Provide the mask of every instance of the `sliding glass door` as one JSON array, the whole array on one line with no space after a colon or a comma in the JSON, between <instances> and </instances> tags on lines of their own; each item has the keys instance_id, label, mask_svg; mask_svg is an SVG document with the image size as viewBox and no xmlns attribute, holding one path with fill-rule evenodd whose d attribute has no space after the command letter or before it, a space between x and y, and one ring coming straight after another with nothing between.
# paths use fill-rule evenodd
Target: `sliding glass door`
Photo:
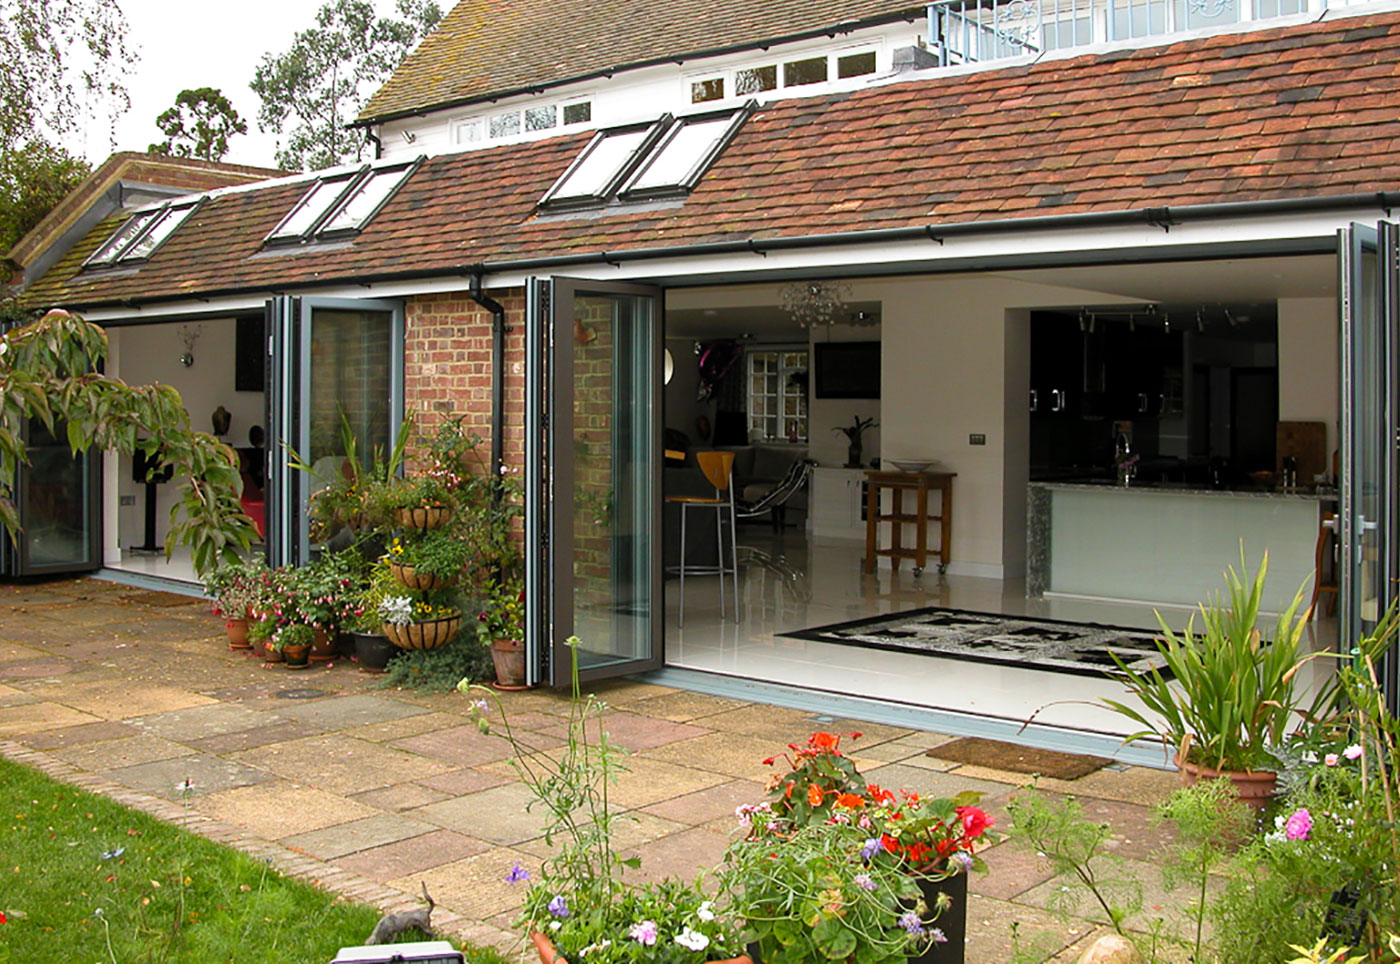
<instances>
[{"instance_id":1,"label":"sliding glass door","mask_svg":"<svg viewBox=\"0 0 1400 964\"><path fill-rule=\"evenodd\" d=\"M530 281L527 346L527 645L533 682L562 686L568 682L571 654L565 640L577 634L581 679L597 679L656 668L662 664L662 595L659 528L661 461L661 291L656 288L555 278Z\"/></svg>"}]
</instances>

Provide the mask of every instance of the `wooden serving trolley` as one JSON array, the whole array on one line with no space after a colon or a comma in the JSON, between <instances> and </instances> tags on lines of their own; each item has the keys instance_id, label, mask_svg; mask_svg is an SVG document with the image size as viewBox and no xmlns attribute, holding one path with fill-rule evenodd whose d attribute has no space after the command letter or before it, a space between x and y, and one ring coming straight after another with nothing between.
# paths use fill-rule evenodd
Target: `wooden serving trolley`
<instances>
[{"instance_id":1,"label":"wooden serving trolley","mask_svg":"<svg viewBox=\"0 0 1400 964\"><path fill-rule=\"evenodd\" d=\"M867 485L866 537L865 572L874 573L878 556L889 556L896 571L904 558L914 562L914 575L921 575L930 555L937 556L939 573L946 572L950 559L953 511L952 482L957 473L882 471L866 471ZM938 546L933 551L928 548L927 525L931 521L941 522ZM880 523L890 523L890 546L878 549ZM916 526L914 545L906 546L903 541L903 528L906 524ZM929 515L929 491L939 493L938 515ZM881 508L881 493L890 491L890 508L886 511ZM910 512L905 506L905 493L914 493L914 504Z\"/></svg>"}]
</instances>

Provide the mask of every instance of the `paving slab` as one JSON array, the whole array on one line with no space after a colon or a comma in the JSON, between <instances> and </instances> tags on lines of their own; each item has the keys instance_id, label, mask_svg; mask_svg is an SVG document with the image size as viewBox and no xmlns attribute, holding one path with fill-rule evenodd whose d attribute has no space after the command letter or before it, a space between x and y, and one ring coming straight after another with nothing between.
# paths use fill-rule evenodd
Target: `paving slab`
<instances>
[{"instance_id":1,"label":"paving slab","mask_svg":"<svg viewBox=\"0 0 1400 964\"><path fill-rule=\"evenodd\" d=\"M289 705L282 713L286 716L322 727L328 731L343 730L368 724L424 714L430 711L406 703L381 697L363 694L355 694L322 699Z\"/></svg>"},{"instance_id":2,"label":"paving slab","mask_svg":"<svg viewBox=\"0 0 1400 964\"><path fill-rule=\"evenodd\" d=\"M386 881L389 886L416 895L422 882L437 902L471 919L482 920L517 911L524 896L526 884L509 884L504 878L516 861L531 874L538 875L539 861L527 853L512 849L498 847L476 855Z\"/></svg>"},{"instance_id":3,"label":"paving slab","mask_svg":"<svg viewBox=\"0 0 1400 964\"><path fill-rule=\"evenodd\" d=\"M328 860L433 832L438 829L433 825L395 814L377 814L372 816L284 838L283 843L290 848L319 858Z\"/></svg>"},{"instance_id":4,"label":"paving slab","mask_svg":"<svg viewBox=\"0 0 1400 964\"><path fill-rule=\"evenodd\" d=\"M618 774L617 782L608 791L610 804L627 809L639 808L720 785L728 781L725 776L694 767L641 757L628 757L623 762L627 770Z\"/></svg>"},{"instance_id":5,"label":"paving slab","mask_svg":"<svg viewBox=\"0 0 1400 964\"><path fill-rule=\"evenodd\" d=\"M95 722L62 727L23 735L15 738L34 750L51 750L59 748L111 740L136 735L140 732L126 723L110 721Z\"/></svg>"},{"instance_id":6,"label":"paving slab","mask_svg":"<svg viewBox=\"0 0 1400 964\"><path fill-rule=\"evenodd\" d=\"M387 811L392 812L414 809L450 798L454 795L431 788L418 783L409 782L374 789L350 795L350 799Z\"/></svg>"},{"instance_id":7,"label":"paving slab","mask_svg":"<svg viewBox=\"0 0 1400 964\"><path fill-rule=\"evenodd\" d=\"M612 743L634 752L649 749L708 734L712 730L702 726L661 720L631 712L615 711L604 714L599 722Z\"/></svg>"},{"instance_id":8,"label":"paving slab","mask_svg":"<svg viewBox=\"0 0 1400 964\"><path fill-rule=\"evenodd\" d=\"M185 793L176 786L188 781L193 785L189 792L195 795L202 795L274 780L273 774L208 754L197 754L190 756L158 761L112 770L106 774L109 778L123 785L169 799L178 799Z\"/></svg>"},{"instance_id":9,"label":"paving slab","mask_svg":"<svg viewBox=\"0 0 1400 964\"><path fill-rule=\"evenodd\" d=\"M39 702L41 698L21 689L6 685L0 683L0 708Z\"/></svg>"},{"instance_id":10,"label":"paving slab","mask_svg":"<svg viewBox=\"0 0 1400 964\"><path fill-rule=\"evenodd\" d=\"M788 708L751 704L743 704L733 709L706 716L703 723L705 728L754 737L769 743L767 750L760 755L760 760L784 749L787 744L805 740L807 735L821 728L810 723L810 712Z\"/></svg>"},{"instance_id":11,"label":"paving slab","mask_svg":"<svg viewBox=\"0 0 1400 964\"><path fill-rule=\"evenodd\" d=\"M996 962L1031 961L1042 960L1059 952L1099 930L1097 926L1082 920L1068 919L1023 904L982 898L970 900L965 947L965 960L971 964L992 964Z\"/></svg>"},{"instance_id":12,"label":"paving slab","mask_svg":"<svg viewBox=\"0 0 1400 964\"><path fill-rule=\"evenodd\" d=\"M1002 900L1011 900L1045 882L1054 875L1049 860L1040 856L1023 841L1008 839L978 853L988 868L987 873L974 873L969 878L969 889L974 895ZM999 822L996 829L1003 829Z\"/></svg>"},{"instance_id":13,"label":"paving slab","mask_svg":"<svg viewBox=\"0 0 1400 964\"><path fill-rule=\"evenodd\" d=\"M460 833L500 845L516 844L540 836L543 821L542 808L537 805L533 812L527 811L527 805L534 799L528 788L519 783L505 783L473 794L428 805L406 812L411 816Z\"/></svg>"},{"instance_id":14,"label":"paving slab","mask_svg":"<svg viewBox=\"0 0 1400 964\"><path fill-rule=\"evenodd\" d=\"M1126 902L1125 894L1140 893L1141 909L1125 917L1124 926L1146 932L1153 927L1154 921L1160 920L1163 935L1178 937L1194 933L1195 923L1188 918L1186 907L1198 891L1194 885L1170 891L1163 885L1161 867L1146 862L1130 859L1111 859L1100 865L1099 872L1110 903ZM1057 878L1053 878L1017 896L1017 905L1063 910L1102 924L1107 924L1107 917L1082 887L1074 888ZM1208 901L1223 889L1224 882L1213 876L1207 883ZM1208 920L1205 927L1206 940L1210 938L1211 926Z\"/></svg>"},{"instance_id":15,"label":"paving slab","mask_svg":"<svg viewBox=\"0 0 1400 964\"><path fill-rule=\"evenodd\" d=\"M780 743L776 748L773 741L734 732L716 732L644 751L641 755L650 758L683 765L703 760L707 769L727 776L759 782L764 781L772 770L761 762L783 747Z\"/></svg>"},{"instance_id":16,"label":"paving slab","mask_svg":"<svg viewBox=\"0 0 1400 964\"><path fill-rule=\"evenodd\" d=\"M242 730L187 740L188 745L205 752L223 755L283 742L288 739L289 727L285 720L277 725ZM298 738L319 735L323 732L320 728L298 723L291 732ZM275 709L255 711L277 716ZM247 704L231 704L246 708Z\"/></svg>"},{"instance_id":17,"label":"paving slab","mask_svg":"<svg viewBox=\"0 0 1400 964\"><path fill-rule=\"evenodd\" d=\"M372 742L384 742L416 736L426 733L467 725L470 721L465 715L437 712L429 712L383 722L368 724L345 731L348 736Z\"/></svg>"},{"instance_id":18,"label":"paving slab","mask_svg":"<svg viewBox=\"0 0 1400 964\"><path fill-rule=\"evenodd\" d=\"M151 734L173 740L190 741L262 727L275 727L285 722L279 714L265 711L259 712L234 704L212 702L200 706L134 718L132 724Z\"/></svg>"},{"instance_id":19,"label":"paving slab","mask_svg":"<svg viewBox=\"0 0 1400 964\"><path fill-rule=\"evenodd\" d=\"M0 623L0 667L8 663L31 660L45 657L46 653L42 650L10 642L3 641L5 630L4 626Z\"/></svg>"},{"instance_id":20,"label":"paving slab","mask_svg":"<svg viewBox=\"0 0 1400 964\"><path fill-rule=\"evenodd\" d=\"M687 691L671 691L655 696L650 696L631 704L630 709L656 719L666 719L675 722L702 721L711 716L746 705L741 701L728 699Z\"/></svg>"},{"instance_id":21,"label":"paving slab","mask_svg":"<svg viewBox=\"0 0 1400 964\"><path fill-rule=\"evenodd\" d=\"M98 717L55 702L42 701L0 708L0 737L22 738L26 734L75 726L100 721Z\"/></svg>"},{"instance_id":22,"label":"paving slab","mask_svg":"<svg viewBox=\"0 0 1400 964\"><path fill-rule=\"evenodd\" d=\"M1038 785L1045 790L1154 806L1181 786L1179 774L1175 771L1159 770L1142 767L1129 767L1123 770L1103 769L1074 781L1065 781L1046 778L1040 780Z\"/></svg>"},{"instance_id":23,"label":"paving slab","mask_svg":"<svg viewBox=\"0 0 1400 964\"><path fill-rule=\"evenodd\" d=\"M128 679L109 679L48 688L49 698L60 699L66 705L105 719L126 719L215 703L212 699L188 690L146 682L134 682Z\"/></svg>"},{"instance_id":24,"label":"paving slab","mask_svg":"<svg viewBox=\"0 0 1400 964\"><path fill-rule=\"evenodd\" d=\"M611 844L616 853L627 853L659 839L668 837L690 828L683 824L650 815L642 811L628 811L616 815L612 827ZM538 836L513 845L517 848L543 859L556 851L554 843L546 842L543 836ZM536 828L541 827L542 821L536 819ZM537 808L530 816L537 817L539 812Z\"/></svg>"},{"instance_id":25,"label":"paving slab","mask_svg":"<svg viewBox=\"0 0 1400 964\"><path fill-rule=\"evenodd\" d=\"M86 770L98 772L123 768L158 761L193 755L195 751L179 743L146 734L140 734L123 738L51 751L53 756Z\"/></svg>"},{"instance_id":26,"label":"paving slab","mask_svg":"<svg viewBox=\"0 0 1400 964\"><path fill-rule=\"evenodd\" d=\"M965 790L975 791L991 796L1001 795L1011 789L1008 785L986 780L980 780L951 773L900 764L888 764L861 772L868 781L890 790L903 789L933 797L951 797Z\"/></svg>"},{"instance_id":27,"label":"paving slab","mask_svg":"<svg viewBox=\"0 0 1400 964\"><path fill-rule=\"evenodd\" d=\"M395 748L451 764L457 767L469 767L508 759L513 753L510 743L500 736L481 733L476 724L467 724L391 741L389 745Z\"/></svg>"},{"instance_id":28,"label":"paving slab","mask_svg":"<svg viewBox=\"0 0 1400 964\"><path fill-rule=\"evenodd\" d=\"M333 733L272 744L231 754L229 759L293 780L341 794L348 794L446 773L454 769L451 765L388 747ZM295 724L284 724L294 733Z\"/></svg>"},{"instance_id":29,"label":"paving slab","mask_svg":"<svg viewBox=\"0 0 1400 964\"><path fill-rule=\"evenodd\" d=\"M440 791L449 796L457 797L513 782L514 774L509 775L489 772L470 768L449 771L444 774L415 781L426 787Z\"/></svg>"},{"instance_id":30,"label":"paving slab","mask_svg":"<svg viewBox=\"0 0 1400 964\"><path fill-rule=\"evenodd\" d=\"M63 676L82 668L82 664L65 658L48 656L14 658L0 664L0 679L12 680L31 679L42 679Z\"/></svg>"},{"instance_id":31,"label":"paving slab","mask_svg":"<svg viewBox=\"0 0 1400 964\"><path fill-rule=\"evenodd\" d=\"M386 882L395 878L417 873L491 850L493 845L449 830L433 829L426 833L368 849L338 859L335 863L345 869L381 882Z\"/></svg>"},{"instance_id":32,"label":"paving slab","mask_svg":"<svg viewBox=\"0 0 1400 964\"><path fill-rule=\"evenodd\" d=\"M731 780L693 792L669 798L647 805L642 809L651 814L681 823L696 826L719 820L734 820L738 806L760 802L766 797L762 785L751 781Z\"/></svg>"},{"instance_id":33,"label":"paving slab","mask_svg":"<svg viewBox=\"0 0 1400 964\"><path fill-rule=\"evenodd\" d=\"M702 870L708 872L720 865L730 842L729 836L701 827L691 827L632 848L619 849L619 855L625 858L636 857L642 862L638 870L625 872L623 878L636 881L659 881L666 877L677 877L691 883ZM710 878L709 884L712 888L715 882Z\"/></svg>"},{"instance_id":34,"label":"paving slab","mask_svg":"<svg viewBox=\"0 0 1400 964\"><path fill-rule=\"evenodd\" d=\"M287 781L273 781L212 794L195 800L192 805L201 812L245 829L252 835L268 840L278 840L292 835L378 815L382 811L328 792Z\"/></svg>"}]
</instances>

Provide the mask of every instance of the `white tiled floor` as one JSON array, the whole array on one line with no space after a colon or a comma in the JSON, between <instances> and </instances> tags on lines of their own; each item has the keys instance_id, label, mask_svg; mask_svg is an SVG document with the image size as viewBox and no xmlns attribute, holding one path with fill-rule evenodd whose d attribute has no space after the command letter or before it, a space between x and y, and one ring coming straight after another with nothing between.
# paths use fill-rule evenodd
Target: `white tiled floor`
<instances>
[{"instance_id":1,"label":"white tiled floor","mask_svg":"<svg viewBox=\"0 0 1400 964\"><path fill-rule=\"evenodd\" d=\"M785 638L780 634L864 617L931 606L1101 623L1152 630L1158 625L1149 606L1082 601L1026 599L1023 584L982 578L939 575L932 566L917 580L907 565L896 574L885 568L867 576L862 570L863 545L833 542L808 546L803 530L790 528L778 536L765 527L741 527L740 620L735 625L731 600L720 620L717 577L687 577L685 627L676 626L677 582L667 580L666 653L668 665L1018 721L1035 716L1038 722L1098 733L1125 734L1134 729L1126 719L1091 703L1102 698L1128 699L1121 688L1107 679ZM1323 620L1312 629L1320 646L1335 634L1335 620ZM1190 612L1179 608L1162 614L1175 627L1184 626Z\"/></svg>"}]
</instances>

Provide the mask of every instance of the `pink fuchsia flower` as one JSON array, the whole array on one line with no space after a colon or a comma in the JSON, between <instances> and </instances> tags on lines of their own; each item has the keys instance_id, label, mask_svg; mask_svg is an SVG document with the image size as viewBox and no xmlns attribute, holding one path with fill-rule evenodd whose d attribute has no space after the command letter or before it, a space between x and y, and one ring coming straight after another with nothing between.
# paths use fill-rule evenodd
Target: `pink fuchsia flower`
<instances>
[{"instance_id":1,"label":"pink fuchsia flower","mask_svg":"<svg viewBox=\"0 0 1400 964\"><path fill-rule=\"evenodd\" d=\"M1350 761L1354 761L1361 757L1363 752L1362 747L1358 744L1353 744L1346 747L1343 751L1343 756Z\"/></svg>"},{"instance_id":2,"label":"pink fuchsia flower","mask_svg":"<svg viewBox=\"0 0 1400 964\"><path fill-rule=\"evenodd\" d=\"M1308 810L1304 808L1296 811L1287 818L1284 830L1286 839L1291 840L1305 840L1309 837L1313 824L1311 816Z\"/></svg>"},{"instance_id":3,"label":"pink fuchsia flower","mask_svg":"<svg viewBox=\"0 0 1400 964\"><path fill-rule=\"evenodd\" d=\"M1338 765L1340 761L1340 756L1336 753L1329 753L1325 755L1324 760L1325 765L1329 767L1334 767Z\"/></svg>"},{"instance_id":4,"label":"pink fuchsia flower","mask_svg":"<svg viewBox=\"0 0 1400 964\"><path fill-rule=\"evenodd\" d=\"M658 931L658 926L654 921L645 920L631 926L628 936L646 946L653 946L656 942Z\"/></svg>"}]
</instances>

